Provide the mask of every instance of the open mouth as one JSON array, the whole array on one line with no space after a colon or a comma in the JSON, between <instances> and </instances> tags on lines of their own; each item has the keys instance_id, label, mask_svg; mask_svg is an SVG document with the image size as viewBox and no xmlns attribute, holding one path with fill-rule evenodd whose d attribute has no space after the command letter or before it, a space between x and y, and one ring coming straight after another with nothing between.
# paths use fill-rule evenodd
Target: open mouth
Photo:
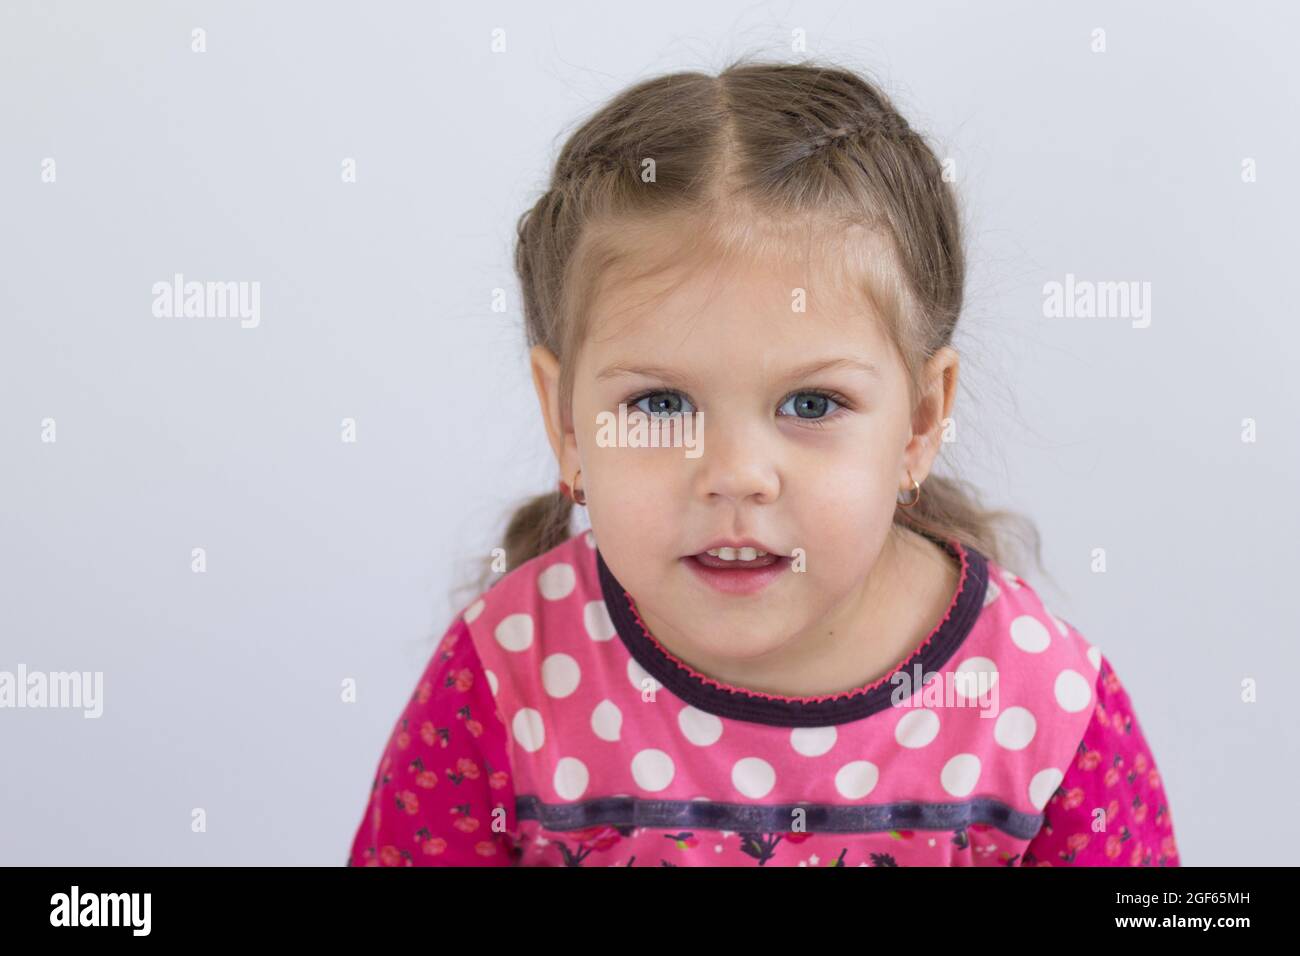
<instances>
[{"instance_id":1,"label":"open mouth","mask_svg":"<svg viewBox=\"0 0 1300 956\"><path fill-rule=\"evenodd\" d=\"M692 556L696 561L707 567L723 570L735 570L768 567L780 560L782 556L748 547L742 548L726 548L712 549Z\"/></svg>"},{"instance_id":2,"label":"open mouth","mask_svg":"<svg viewBox=\"0 0 1300 956\"><path fill-rule=\"evenodd\" d=\"M740 548L727 548L723 547L702 552L681 558L698 579L715 590L726 594L739 595L754 594L781 577L791 562L789 557L748 547Z\"/></svg>"}]
</instances>

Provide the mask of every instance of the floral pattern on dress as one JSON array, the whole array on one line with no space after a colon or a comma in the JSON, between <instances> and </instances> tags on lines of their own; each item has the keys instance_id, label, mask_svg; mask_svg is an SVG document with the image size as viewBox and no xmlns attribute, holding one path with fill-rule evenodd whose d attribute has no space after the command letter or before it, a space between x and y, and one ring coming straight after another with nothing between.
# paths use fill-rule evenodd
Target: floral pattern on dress
<instances>
[{"instance_id":1,"label":"floral pattern on dress","mask_svg":"<svg viewBox=\"0 0 1300 956\"><path fill-rule=\"evenodd\" d=\"M1156 765L1143 735L1127 693L1108 661L1102 656L1094 712L1068 773L1045 807L1043 827L1026 850L1024 866L1181 866L1168 800Z\"/></svg>"},{"instance_id":2,"label":"floral pattern on dress","mask_svg":"<svg viewBox=\"0 0 1300 956\"><path fill-rule=\"evenodd\" d=\"M514 811L505 729L464 623L459 617L446 633L392 732L374 778L365 815L353 841L348 866L485 865L513 865L518 855L512 838Z\"/></svg>"}]
</instances>

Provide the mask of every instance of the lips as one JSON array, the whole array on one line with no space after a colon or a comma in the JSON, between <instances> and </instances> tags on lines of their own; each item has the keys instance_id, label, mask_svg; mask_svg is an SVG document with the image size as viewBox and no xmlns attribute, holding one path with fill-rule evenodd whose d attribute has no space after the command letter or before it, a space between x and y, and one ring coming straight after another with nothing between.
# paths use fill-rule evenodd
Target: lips
<instances>
[{"instance_id":1,"label":"lips","mask_svg":"<svg viewBox=\"0 0 1300 956\"><path fill-rule=\"evenodd\" d=\"M682 562L693 574L695 578L715 591L726 595L739 596L755 595L782 577L789 566L791 559L773 553L748 561L730 561L702 553L681 558Z\"/></svg>"},{"instance_id":2,"label":"lips","mask_svg":"<svg viewBox=\"0 0 1300 956\"><path fill-rule=\"evenodd\" d=\"M708 552L702 552L692 557L697 561L707 567L723 570L735 570L766 567L780 560L780 556L773 553L760 553L755 549L721 549L721 556L716 556ZM735 555L735 557L725 557L729 554Z\"/></svg>"},{"instance_id":3,"label":"lips","mask_svg":"<svg viewBox=\"0 0 1300 956\"><path fill-rule=\"evenodd\" d=\"M719 592L734 595L752 595L762 590L782 576L791 560L760 540L751 538L716 539L694 554L687 555L681 559L697 579Z\"/></svg>"}]
</instances>

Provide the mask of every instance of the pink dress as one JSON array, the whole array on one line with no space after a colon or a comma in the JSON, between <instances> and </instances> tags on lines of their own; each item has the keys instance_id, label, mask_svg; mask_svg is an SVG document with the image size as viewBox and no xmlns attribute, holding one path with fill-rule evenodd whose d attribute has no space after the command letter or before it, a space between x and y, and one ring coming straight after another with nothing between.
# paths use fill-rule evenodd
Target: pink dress
<instances>
[{"instance_id":1,"label":"pink dress","mask_svg":"<svg viewBox=\"0 0 1300 956\"><path fill-rule=\"evenodd\" d=\"M1130 700L1106 658L1066 622L1050 614L1025 580L954 540L943 543L961 569L960 584L943 619L917 649L879 682L839 694L805 699L764 694L714 681L676 658L643 627L632 597L615 580L588 530L503 576L452 621L385 747L348 865L655 866L1179 865L1168 801Z\"/></svg>"}]
</instances>

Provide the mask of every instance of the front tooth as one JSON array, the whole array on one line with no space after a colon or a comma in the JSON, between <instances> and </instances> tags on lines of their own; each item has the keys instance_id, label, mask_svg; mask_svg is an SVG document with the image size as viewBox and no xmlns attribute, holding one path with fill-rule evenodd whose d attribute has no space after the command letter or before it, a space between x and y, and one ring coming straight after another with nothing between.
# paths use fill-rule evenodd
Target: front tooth
<instances>
[{"instance_id":1,"label":"front tooth","mask_svg":"<svg viewBox=\"0 0 1300 956\"><path fill-rule=\"evenodd\" d=\"M710 549L705 553L723 560L733 560L750 561L767 556L768 552L751 547L733 548L726 547L718 549Z\"/></svg>"}]
</instances>

